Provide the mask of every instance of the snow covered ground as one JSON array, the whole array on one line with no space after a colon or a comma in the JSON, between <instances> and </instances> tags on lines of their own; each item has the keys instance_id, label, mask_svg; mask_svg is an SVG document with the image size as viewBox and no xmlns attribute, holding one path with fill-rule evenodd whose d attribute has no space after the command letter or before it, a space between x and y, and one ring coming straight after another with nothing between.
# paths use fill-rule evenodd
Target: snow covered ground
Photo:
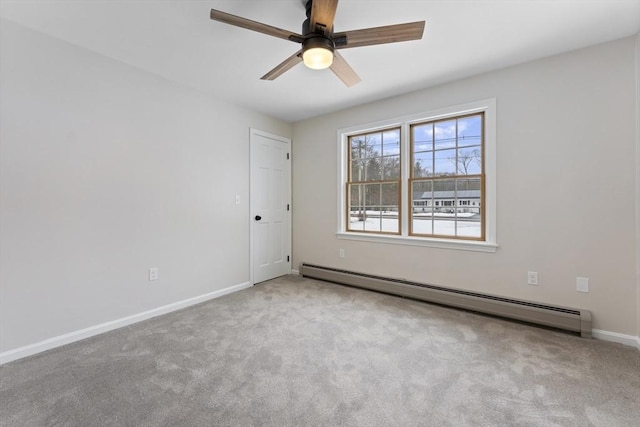
<instances>
[{"instance_id":1,"label":"snow covered ground","mask_svg":"<svg viewBox=\"0 0 640 427\"><path fill-rule=\"evenodd\" d=\"M413 233L418 234L428 234L445 235L465 237L481 237L481 224L479 218L477 221L469 220L455 221L454 214L438 215L432 220L430 214L421 217L423 218L413 220ZM377 231L398 232L398 219L376 216L372 214L367 216L367 220L363 222L352 216L350 223L350 230L355 231ZM469 214L459 213L458 217L467 216L465 217L473 216L473 214ZM378 211L376 214L381 215Z\"/></svg>"}]
</instances>

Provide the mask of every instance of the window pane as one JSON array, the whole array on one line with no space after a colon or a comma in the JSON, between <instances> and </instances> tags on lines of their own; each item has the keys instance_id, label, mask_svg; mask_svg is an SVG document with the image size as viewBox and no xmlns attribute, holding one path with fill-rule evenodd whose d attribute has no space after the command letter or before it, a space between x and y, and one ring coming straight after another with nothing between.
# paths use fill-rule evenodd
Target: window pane
<instances>
[{"instance_id":1,"label":"window pane","mask_svg":"<svg viewBox=\"0 0 640 427\"><path fill-rule=\"evenodd\" d=\"M365 207L367 219L367 223L365 227L368 229L371 229L379 231L380 227L380 212L379 208L380 204L380 184L367 184L365 187Z\"/></svg>"},{"instance_id":2,"label":"window pane","mask_svg":"<svg viewBox=\"0 0 640 427\"><path fill-rule=\"evenodd\" d=\"M360 231L364 230L364 219L365 215L364 208L364 186L357 184L351 184L348 186L349 206L349 216L347 225L349 230Z\"/></svg>"},{"instance_id":3,"label":"window pane","mask_svg":"<svg viewBox=\"0 0 640 427\"><path fill-rule=\"evenodd\" d=\"M380 212L371 212L367 214L367 218L364 224L366 231L371 231L378 232L382 231L382 221L383 219Z\"/></svg>"},{"instance_id":4,"label":"window pane","mask_svg":"<svg viewBox=\"0 0 640 427\"><path fill-rule=\"evenodd\" d=\"M451 237L455 236L456 222L452 214L440 214L434 218L433 224L434 230L434 235L446 237Z\"/></svg>"},{"instance_id":5,"label":"window pane","mask_svg":"<svg viewBox=\"0 0 640 427\"><path fill-rule=\"evenodd\" d=\"M380 160L375 158L369 159L354 160L351 162L350 179L351 182L356 182L376 180L381 179L381 173Z\"/></svg>"},{"instance_id":6,"label":"window pane","mask_svg":"<svg viewBox=\"0 0 640 427\"><path fill-rule=\"evenodd\" d=\"M476 217L466 218L458 218L457 236L462 237L468 237L481 238L481 218L479 212Z\"/></svg>"},{"instance_id":7,"label":"window pane","mask_svg":"<svg viewBox=\"0 0 640 427\"><path fill-rule=\"evenodd\" d=\"M370 158L372 157L376 157L380 156L382 151L381 142L381 133L376 133L372 134L365 135L364 143L365 142L366 157Z\"/></svg>"},{"instance_id":8,"label":"window pane","mask_svg":"<svg viewBox=\"0 0 640 427\"><path fill-rule=\"evenodd\" d=\"M432 181L413 181L412 184L411 197L412 195L412 202L414 206L432 206L433 196L432 190L433 186ZM416 204L419 202L423 202L425 203Z\"/></svg>"},{"instance_id":9,"label":"window pane","mask_svg":"<svg viewBox=\"0 0 640 427\"><path fill-rule=\"evenodd\" d=\"M475 196L479 200L480 196L481 186L481 182L479 178L472 178L468 179L460 179L456 180L456 190L459 192L459 198L461 194L467 194ZM470 197L469 195L464 197Z\"/></svg>"},{"instance_id":10,"label":"window pane","mask_svg":"<svg viewBox=\"0 0 640 427\"><path fill-rule=\"evenodd\" d=\"M456 188L456 181L453 179L437 179L439 180L434 180L433 184L435 193L434 194L434 198L438 199L442 199L448 197L452 197L453 193Z\"/></svg>"},{"instance_id":11,"label":"window pane","mask_svg":"<svg viewBox=\"0 0 640 427\"><path fill-rule=\"evenodd\" d=\"M399 188L397 183L386 183L381 185L381 208L380 206L382 230L381 231L397 233L399 232Z\"/></svg>"},{"instance_id":12,"label":"window pane","mask_svg":"<svg viewBox=\"0 0 640 427\"><path fill-rule=\"evenodd\" d=\"M394 179L400 179L400 156L398 155L396 156L390 156L382 158L383 164L383 179L387 180Z\"/></svg>"},{"instance_id":13,"label":"window pane","mask_svg":"<svg viewBox=\"0 0 640 427\"><path fill-rule=\"evenodd\" d=\"M411 194L412 200L412 217L411 230L413 234L422 234L429 235L433 233L433 226L432 222L434 205L433 200L433 194L432 189L433 185L431 181L414 181L412 184Z\"/></svg>"},{"instance_id":14,"label":"window pane","mask_svg":"<svg viewBox=\"0 0 640 427\"><path fill-rule=\"evenodd\" d=\"M434 181L434 201L436 205L434 209L433 218L433 233L440 236L451 237L455 236L456 224L455 206L456 196L456 179L446 179L444 180L438 180Z\"/></svg>"},{"instance_id":15,"label":"window pane","mask_svg":"<svg viewBox=\"0 0 640 427\"><path fill-rule=\"evenodd\" d=\"M458 206L457 209L457 236L464 237L470 237L481 238L481 179L460 179L456 181Z\"/></svg>"},{"instance_id":16,"label":"window pane","mask_svg":"<svg viewBox=\"0 0 640 427\"><path fill-rule=\"evenodd\" d=\"M458 120L458 147L462 147L481 144L482 130L482 115L476 115L474 116L466 117Z\"/></svg>"},{"instance_id":17,"label":"window pane","mask_svg":"<svg viewBox=\"0 0 640 427\"><path fill-rule=\"evenodd\" d=\"M433 152L428 152L424 153L414 153L413 164L413 177L415 178L432 176L433 168Z\"/></svg>"},{"instance_id":18,"label":"window pane","mask_svg":"<svg viewBox=\"0 0 640 427\"><path fill-rule=\"evenodd\" d=\"M365 161L357 159L351 161L350 175L350 181L355 182L364 180L364 165Z\"/></svg>"},{"instance_id":19,"label":"window pane","mask_svg":"<svg viewBox=\"0 0 640 427\"><path fill-rule=\"evenodd\" d=\"M379 156L381 152L381 136L379 133L360 135L351 137L351 151L352 159L363 158L369 158Z\"/></svg>"},{"instance_id":20,"label":"window pane","mask_svg":"<svg viewBox=\"0 0 640 427\"><path fill-rule=\"evenodd\" d=\"M381 180L382 178L381 158L371 158L366 160L366 164L362 181L366 181Z\"/></svg>"},{"instance_id":21,"label":"window pane","mask_svg":"<svg viewBox=\"0 0 640 427\"><path fill-rule=\"evenodd\" d=\"M350 138L351 153L351 159L358 159L364 157L364 138L360 137L353 137L355 138Z\"/></svg>"},{"instance_id":22,"label":"window pane","mask_svg":"<svg viewBox=\"0 0 640 427\"><path fill-rule=\"evenodd\" d=\"M449 121L436 122L434 128L435 139L434 141L435 149L452 148L456 147L456 120L447 120Z\"/></svg>"},{"instance_id":23,"label":"window pane","mask_svg":"<svg viewBox=\"0 0 640 427\"><path fill-rule=\"evenodd\" d=\"M399 129L394 129L383 133L383 143L382 154L383 156L394 155L400 155L400 133Z\"/></svg>"},{"instance_id":24,"label":"window pane","mask_svg":"<svg viewBox=\"0 0 640 427\"><path fill-rule=\"evenodd\" d=\"M385 183L381 185L381 195L380 199L383 210L391 212L398 212L399 195L398 184L396 183Z\"/></svg>"},{"instance_id":25,"label":"window pane","mask_svg":"<svg viewBox=\"0 0 640 427\"><path fill-rule=\"evenodd\" d=\"M365 190L365 207L369 210L373 210L380 205L380 184L364 184Z\"/></svg>"},{"instance_id":26,"label":"window pane","mask_svg":"<svg viewBox=\"0 0 640 427\"><path fill-rule=\"evenodd\" d=\"M353 147L353 145L350 150L350 157L348 157L352 160L361 158L360 157L360 149L359 151L357 147ZM353 144L353 141L352 142Z\"/></svg>"},{"instance_id":27,"label":"window pane","mask_svg":"<svg viewBox=\"0 0 640 427\"><path fill-rule=\"evenodd\" d=\"M366 147L366 157L369 158L376 158L381 156L382 148L383 147L379 144L367 144Z\"/></svg>"},{"instance_id":28,"label":"window pane","mask_svg":"<svg viewBox=\"0 0 640 427\"><path fill-rule=\"evenodd\" d=\"M428 123L430 124L416 125L412 126L412 134L413 148L414 152L424 151L429 150L433 150L433 123Z\"/></svg>"},{"instance_id":29,"label":"window pane","mask_svg":"<svg viewBox=\"0 0 640 427\"><path fill-rule=\"evenodd\" d=\"M349 184L348 189L349 205L353 208L357 208L363 204L362 201L363 200L362 185L356 184Z\"/></svg>"},{"instance_id":30,"label":"window pane","mask_svg":"<svg viewBox=\"0 0 640 427\"><path fill-rule=\"evenodd\" d=\"M455 228L456 224L455 217L456 180L452 179L438 180L434 181L434 200L435 206L433 216L433 231L434 235L445 236L455 236Z\"/></svg>"},{"instance_id":31,"label":"window pane","mask_svg":"<svg viewBox=\"0 0 640 427\"><path fill-rule=\"evenodd\" d=\"M444 150L435 152L435 168L434 175L438 176L449 175L455 175L456 169L456 150L455 149L451 150Z\"/></svg>"},{"instance_id":32,"label":"window pane","mask_svg":"<svg viewBox=\"0 0 640 427\"><path fill-rule=\"evenodd\" d=\"M471 147L469 148L462 148L458 150L458 175L462 175L481 174L481 167L482 159L480 149L479 147Z\"/></svg>"}]
</instances>

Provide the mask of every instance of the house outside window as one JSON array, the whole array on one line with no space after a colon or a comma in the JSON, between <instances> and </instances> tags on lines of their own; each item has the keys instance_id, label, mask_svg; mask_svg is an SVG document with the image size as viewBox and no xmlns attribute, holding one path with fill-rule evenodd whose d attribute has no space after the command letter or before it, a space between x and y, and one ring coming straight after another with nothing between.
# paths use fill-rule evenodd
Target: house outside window
<instances>
[{"instance_id":1,"label":"house outside window","mask_svg":"<svg viewBox=\"0 0 640 427\"><path fill-rule=\"evenodd\" d=\"M496 250L496 213L495 172L496 134L495 130L496 110L495 98L420 114L339 130L338 230L337 237L343 239L383 242L397 244L492 252Z\"/></svg>"}]
</instances>

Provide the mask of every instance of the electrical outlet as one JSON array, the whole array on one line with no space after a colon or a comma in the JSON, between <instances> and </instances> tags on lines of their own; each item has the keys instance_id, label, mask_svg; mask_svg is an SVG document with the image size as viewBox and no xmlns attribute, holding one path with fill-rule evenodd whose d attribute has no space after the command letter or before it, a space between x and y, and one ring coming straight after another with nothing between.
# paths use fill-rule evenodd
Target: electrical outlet
<instances>
[{"instance_id":1,"label":"electrical outlet","mask_svg":"<svg viewBox=\"0 0 640 427\"><path fill-rule=\"evenodd\" d=\"M534 271L528 271L527 280L528 285L532 285L537 286L538 284L538 273Z\"/></svg>"},{"instance_id":2,"label":"electrical outlet","mask_svg":"<svg viewBox=\"0 0 640 427\"><path fill-rule=\"evenodd\" d=\"M151 267L153 268L149 268L149 281L153 281L158 280L159 276L159 272L157 267Z\"/></svg>"},{"instance_id":3,"label":"electrical outlet","mask_svg":"<svg viewBox=\"0 0 640 427\"><path fill-rule=\"evenodd\" d=\"M339 249L339 257L341 258L345 258L345 250L343 249Z\"/></svg>"},{"instance_id":4,"label":"electrical outlet","mask_svg":"<svg viewBox=\"0 0 640 427\"><path fill-rule=\"evenodd\" d=\"M589 293L589 278L583 277L577 277L576 280L576 290L579 292Z\"/></svg>"},{"instance_id":5,"label":"electrical outlet","mask_svg":"<svg viewBox=\"0 0 640 427\"><path fill-rule=\"evenodd\" d=\"M238 194L236 194L235 199L235 204L238 205L240 204L240 195Z\"/></svg>"}]
</instances>

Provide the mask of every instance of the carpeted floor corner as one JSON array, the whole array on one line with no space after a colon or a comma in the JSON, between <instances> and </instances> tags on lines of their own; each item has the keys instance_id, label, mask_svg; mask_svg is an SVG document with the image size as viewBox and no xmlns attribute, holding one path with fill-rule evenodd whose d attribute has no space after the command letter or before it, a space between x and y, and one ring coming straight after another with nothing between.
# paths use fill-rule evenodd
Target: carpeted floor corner
<instances>
[{"instance_id":1,"label":"carpeted floor corner","mask_svg":"<svg viewBox=\"0 0 640 427\"><path fill-rule=\"evenodd\" d=\"M640 352L632 348L415 301L294 276L286 276L199 305L5 365L0 368L0 426L340 426L521 426L637 426L640 419Z\"/></svg>"}]
</instances>

